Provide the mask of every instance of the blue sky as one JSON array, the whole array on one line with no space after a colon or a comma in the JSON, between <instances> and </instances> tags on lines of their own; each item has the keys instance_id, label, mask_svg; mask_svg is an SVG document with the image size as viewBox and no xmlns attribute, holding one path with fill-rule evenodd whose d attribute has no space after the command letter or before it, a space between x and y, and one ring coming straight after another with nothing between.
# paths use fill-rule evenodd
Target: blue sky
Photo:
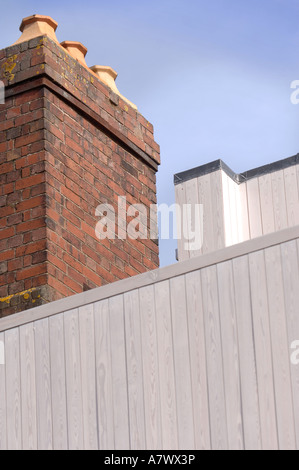
<instances>
[{"instance_id":1,"label":"blue sky","mask_svg":"<svg viewBox=\"0 0 299 470\"><path fill-rule=\"evenodd\" d=\"M162 162L158 178L158 203L174 203L173 174L221 158L237 173L299 153L299 107L290 103L290 83L299 78L299 0L152 0L148 2L143 0L77 1L59 1L44 2L16 0L1 6L0 27L0 48L10 45L19 37L18 28L22 18L36 13L52 16L59 24L57 36L60 41L67 40L81 41L88 49L87 62L90 66L95 64L110 65L119 73L117 84L120 92L137 105L140 112L154 124L156 141L161 145ZM161 241L161 265L166 265L174 262L175 241Z\"/></svg>"}]
</instances>

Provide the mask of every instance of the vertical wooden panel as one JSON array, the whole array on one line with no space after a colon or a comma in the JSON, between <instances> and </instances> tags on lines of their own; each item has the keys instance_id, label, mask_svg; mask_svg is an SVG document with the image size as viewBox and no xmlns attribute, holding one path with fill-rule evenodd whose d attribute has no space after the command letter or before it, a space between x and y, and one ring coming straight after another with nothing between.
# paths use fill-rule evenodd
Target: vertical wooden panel
<instances>
[{"instance_id":1,"label":"vertical wooden panel","mask_svg":"<svg viewBox=\"0 0 299 470\"><path fill-rule=\"evenodd\" d=\"M6 379L6 398L7 408L6 412L7 422L7 444L8 450L18 450L22 449L22 436L21 413L21 395L20 372L20 357L19 334L19 329L17 328L5 332L5 357Z\"/></svg>"},{"instance_id":2,"label":"vertical wooden panel","mask_svg":"<svg viewBox=\"0 0 299 470\"><path fill-rule=\"evenodd\" d=\"M144 383L145 420L146 432L146 444L148 449L154 450L163 448L162 438L161 415L161 405L159 385L159 362L157 344L157 335L154 296L154 286L143 287L139 291L141 327L142 348Z\"/></svg>"},{"instance_id":3,"label":"vertical wooden panel","mask_svg":"<svg viewBox=\"0 0 299 470\"><path fill-rule=\"evenodd\" d=\"M253 327L251 297L248 260L247 255L233 260L233 266L235 290L235 300L237 317L239 348L242 399L244 436L245 448L248 450L261 450L262 444L261 440L260 421L256 363Z\"/></svg>"},{"instance_id":4,"label":"vertical wooden panel","mask_svg":"<svg viewBox=\"0 0 299 470\"><path fill-rule=\"evenodd\" d=\"M202 301L201 283L200 272L198 271L186 274L186 287L187 309L190 349L191 377L192 385L193 407L193 412L195 439L195 448L201 450L211 450L209 410L208 385L207 376L205 338L204 315Z\"/></svg>"},{"instance_id":5,"label":"vertical wooden panel","mask_svg":"<svg viewBox=\"0 0 299 470\"><path fill-rule=\"evenodd\" d=\"M262 220L263 232L264 235L275 231L274 208L273 198L272 193L272 181L271 174L267 174L258 178L259 185L260 199Z\"/></svg>"},{"instance_id":6,"label":"vertical wooden panel","mask_svg":"<svg viewBox=\"0 0 299 470\"><path fill-rule=\"evenodd\" d=\"M177 404L178 426L179 449L186 449L187 447L191 450L195 448L193 413L193 406L191 381L190 360L186 306L186 296L185 279L183 275L170 280L170 287L173 333L175 371Z\"/></svg>"},{"instance_id":7,"label":"vertical wooden panel","mask_svg":"<svg viewBox=\"0 0 299 470\"><path fill-rule=\"evenodd\" d=\"M155 305L156 313L157 333L159 364L159 376L161 400L161 412L162 426L163 448L165 449L174 450L178 449L178 426L177 421L176 398L175 380L174 367L172 331L169 281L155 284Z\"/></svg>"},{"instance_id":8,"label":"vertical wooden panel","mask_svg":"<svg viewBox=\"0 0 299 470\"><path fill-rule=\"evenodd\" d=\"M240 239L240 235L239 233L240 231L239 226L241 221L238 218L238 206L239 190L239 186L234 180L229 177L228 178L228 184L230 204L230 208L232 220L232 240L233 244L239 243Z\"/></svg>"},{"instance_id":9,"label":"vertical wooden panel","mask_svg":"<svg viewBox=\"0 0 299 470\"><path fill-rule=\"evenodd\" d=\"M34 323L35 335L35 353L36 375L37 416L38 444L38 450L51 450L53 446L52 425L52 405L51 388L50 365L49 331L48 318Z\"/></svg>"},{"instance_id":10,"label":"vertical wooden panel","mask_svg":"<svg viewBox=\"0 0 299 470\"><path fill-rule=\"evenodd\" d=\"M198 198L199 204L203 204L203 242L202 253L206 253L214 249L214 244L213 221L213 215L211 193L211 180L209 174L197 178L198 194Z\"/></svg>"},{"instance_id":11,"label":"vertical wooden panel","mask_svg":"<svg viewBox=\"0 0 299 470\"><path fill-rule=\"evenodd\" d=\"M228 261L217 266L218 281L220 318L222 346L222 355L224 375L228 437L228 448L231 450L240 450L244 448L242 418L240 380L240 374L238 350L237 323L234 298L235 298L232 268L232 262Z\"/></svg>"},{"instance_id":12,"label":"vertical wooden panel","mask_svg":"<svg viewBox=\"0 0 299 470\"><path fill-rule=\"evenodd\" d=\"M95 354L94 320L93 311L93 305L87 305L79 309L80 348L81 358L82 401L83 407L84 450L98 450L97 416L96 393L96 377Z\"/></svg>"},{"instance_id":13,"label":"vertical wooden panel","mask_svg":"<svg viewBox=\"0 0 299 470\"><path fill-rule=\"evenodd\" d=\"M239 242L239 224L237 210L238 189L238 185L228 176L227 176L230 211L231 236L231 244L235 244ZM224 220L224 221L226 225L226 220Z\"/></svg>"},{"instance_id":14,"label":"vertical wooden panel","mask_svg":"<svg viewBox=\"0 0 299 470\"><path fill-rule=\"evenodd\" d=\"M81 375L80 352L79 327L78 310L75 309L64 313L64 326L65 348L66 375L67 389L67 406L68 428L69 450L79 450L84 449L83 426L82 392L82 380Z\"/></svg>"},{"instance_id":15,"label":"vertical wooden panel","mask_svg":"<svg viewBox=\"0 0 299 470\"><path fill-rule=\"evenodd\" d=\"M265 268L264 251L249 254L250 279L253 320L255 348L257 369L258 383L260 418L262 446L264 450L276 450L278 447L278 441L275 402L271 338L269 318L269 311L266 274Z\"/></svg>"},{"instance_id":16,"label":"vertical wooden panel","mask_svg":"<svg viewBox=\"0 0 299 470\"><path fill-rule=\"evenodd\" d=\"M232 217L231 202L230 197L231 199L230 189L229 178L227 174L223 171L221 171L222 182L223 200L224 222L225 242L225 246L231 246L233 243L233 222Z\"/></svg>"},{"instance_id":17,"label":"vertical wooden panel","mask_svg":"<svg viewBox=\"0 0 299 470\"><path fill-rule=\"evenodd\" d=\"M67 415L66 392L65 348L64 347L64 328L63 313L49 318L50 347L51 369L51 379L53 426L53 446L55 450L63 450L67 449L68 445Z\"/></svg>"},{"instance_id":18,"label":"vertical wooden panel","mask_svg":"<svg viewBox=\"0 0 299 470\"><path fill-rule=\"evenodd\" d=\"M286 201L288 221L288 226L291 227L299 224L299 196L297 178L297 170L298 166L292 166L284 170L284 179L285 185Z\"/></svg>"},{"instance_id":19,"label":"vertical wooden panel","mask_svg":"<svg viewBox=\"0 0 299 470\"><path fill-rule=\"evenodd\" d=\"M37 431L36 390L35 367L35 361L34 332L33 323L29 323L28 325L21 326L19 331L20 333L20 350L21 372L21 390L22 412L22 427L23 441L22 448L25 450L36 450L38 445L37 442Z\"/></svg>"},{"instance_id":20,"label":"vertical wooden panel","mask_svg":"<svg viewBox=\"0 0 299 470\"><path fill-rule=\"evenodd\" d=\"M112 383L113 401L114 430L115 440L115 450L127 450L130 446L129 419L127 382L126 359L125 340L123 296L120 295L109 299L110 332L111 346Z\"/></svg>"},{"instance_id":21,"label":"vertical wooden panel","mask_svg":"<svg viewBox=\"0 0 299 470\"><path fill-rule=\"evenodd\" d=\"M292 386L290 376L290 363L285 310L281 261L280 246L275 246L265 250L265 255L267 278L269 305L269 310L273 358L275 387L276 407L280 450L295 449L295 436L294 421L292 401Z\"/></svg>"},{"instance_id":22,"label":"vertical wooden panel","mask_svg":"<svg viewBox=\"0 0 299 470\"><path fill-rule=\"evenodd\" d=\"M176 204L180 207L181 211L180 218L177 214L177 229L178 243L178 247L179 261L184 261L190 258L189 251L185 249L185 245L186 241L184 238L183 221L183 206L186 202L185 183L175 186L175 194Z\"/></svg>"},{"instance_id":23,"label":"vertical wooden panel","mask_svg":"<svg viewBox=\"0 0 299 470\"><path fill-rule=\"evenodd\" d=\"M197 180L195 177L194 179L187 181L185 184L186 204L189 204L191 207L191 220L187 220L185 223L187 222L188 229L189 249L189 257L192 258L197 256L200 254L200 250L194 250L190 249L193 241L191 235L191 234L195 232L196 228L195 221L195 205L199 205L198 195L198 191Z\"/></svg>"},{"instance_id":24,"label":"vertical wooden panel","mask_svg":"<svg viewBox=\"0 0 299 470\"><path fill-rule=\"evenodd\" d=\"M239 242L243 242L250 239L250 235L249 218L248 209L247 186L245 182L237 186L237 194L236 198L237 210L238 232L239 236Z\"/></svg>"},{"instance_id":25,"label":"vertical wooden panel","mask_svg":"<svg viewBox=\"0 0 299 470\"><path fill-rule=\"evenodd\" d=\"M211 186L211 199L212 205L213 225L214 250L223 248L225 245L224 220L223 202L223 198L222 177L221 179L222 170L220 170L210 174Z\"/></svg>"},{"instance_id":26,"label":"vertical wooden panel","mask_svg":"<svg viewBox=\"0 0 299 470\"><path fill-rule=\"evenodd\" d=\"M295 202L295 211L297 208L297 216L298 216L299 206L299 164L297 164L295 168L296 168L297 173L296 177L297 175L297 188L298 202L298 206L297 203L297 199L296 196L294 200Z\"/></svg>"},{"instance_id":27,"label":"vertical wooden panel","mask_svg":"<svg viewBox=\"0 0 299 470\"><path fill-rule=\"evenodd\" d=\"M206 340L207 365L209 393L210 420L212 449L215 450L222 449L226 450L228 447L227 424L224 384L220 325L218 295L215 295L218 291L216 266L206 268L201 271L204 319Z\"/></svg>"},{"instance_id":28,"label":"vertical wooden panel","mask_svg":"<svg viewBox=\"0 0 299 470\"><path fill-rule=\"evenodd\" d=\"M131 449L138 450L145 449L146 445L145 432L144 395L143 384L142 355L141 332L138 289L124 294L125 318L126 346L127 356L128 385L130 426Z\"/></svg>"},{"instance_id":29,"label":"vertical wooden panel","mask_svg":"<svg viewBox=\"0 0 299 470\"><path fill-rule=\"evenodd\" d=\"M7 410L6 401L6 388L5 365L5 358L6 354L5 341L5 337L4 333L0 333L0 341L3 345L4 349L4 361L0 365L0 450L7 450L7 436L6 415L6 408Z\"/></svg>"},{"instance_id":30,"label":"vertical wooden panel","mask_svg":"<svg viewBox=\"0 0 299 470\"><path fill-rule=\"evenodd\" d=\"M261 210L260 197L258 179L254 178L246 182L248 202L249 219L250 227L250 239L255 238L263 235L262 219Z\"/></svg>"},{"instance_id":31,"label":"vertical wooden panel","mask_svg":"<svg viewBox=\"0 0 299 470\"><path fill-rule=\"evenodd\" d=\"M273 201L274 213L275 227L275 231L279 231L288 227L288 222L286 201L286 197L284 177L284 171L283 170L276 172L272 173L272 187Z\"/></svg>"},{"instance_id":32,"label":"vertical wooden panel","mask_svg":"<svg viewBox=\"0 0 299 470\"><path fill-rule=\"evenodd\" d=\"M100 302L95 303L94 307L95 325L96 364L97 393L98 413L98 423L99 445L100 449L105 450L114 449L114 434L113 411L112 386L111 346L110 342L109 310L108 299Z\"/></svg>"},{"instance_id":33,"label":"vertical wooden panel","mask_svg":"<svg viewBox=\"0 0 299 470\"><path fill-rule=\"evenodd\" d=\"M299 337L299 317L298 313L299 299L299 263L297 249L298 245L298 241L293 241L281 245L282 262L285 298L286 316L288 331L288 338L289 352L290 350L290 346L294 341L298 341ZM293 397L294 414L296 435L296 441L297 449L299 449L299 367L297 366L291 365L291 374Z\"/></svg>"}]
</instances>

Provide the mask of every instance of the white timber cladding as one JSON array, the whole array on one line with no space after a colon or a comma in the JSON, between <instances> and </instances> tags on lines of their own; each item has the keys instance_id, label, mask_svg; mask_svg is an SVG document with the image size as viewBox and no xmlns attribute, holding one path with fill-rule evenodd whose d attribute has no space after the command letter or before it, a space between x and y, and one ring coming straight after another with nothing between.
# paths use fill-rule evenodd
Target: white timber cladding
<instances>
[{"instance_id":1,"label":"white timber cladding","mask_svg":"<svg viewBox=\"0 0 299 470\"><path fill-rule=\"evenodd\" d=\"M184 204L203 204L203 244L201 249L190 251L185 239L178 241L178 256L181 261L228 246L261 236L276 231L282 230L299 224L299 164L281 170L252 178L239 184L232 179L226 172L221 169L213 172L178 184L175 188L177 204L183 207ZM181 222L182 234L184 221L182 217Z\"/></svg>"},{"instance_id":2,"label":"white timber cladding","mask_svg":"<svg viewBox=\"0 0 299 470\"><path fill-rule=\"evenodd\" d=\"M292 343L299 340L299 226L273 233L165 268L100 288L0 320L0 341L4 345L5 363L0 366L0 449L148 449L152 450L171 449L299 449L299 366L291 363Z\"/></svg>"},{"instance_id":3,"label":"white timber cladding","mask_svg":"<svg viewBox=\"0 0 299 470\"><path fill-rule=\"evenodd\" d=\"M222 180L222 170L217 171L203 176L199 178L195 178L175 186L176 202L182 209L181 214L177 221L180 226L177 233L182 235L178 240L178 249L179 261L184 261L190 258L198 256L199 253L206 253L211 252L226 246L225 239L224 223L225 217L223 203ZM184 204L190 204L192 208L196 204L203 204L203 237L202 235L203 244L202 249L198 251L194 250L190 251L188 248L188 233L194 229L194 226L190 227L188 224L189 221L184 215L185 214L183 208ZM187 225L184 227L185 222Z\"/></svg>"}]
</instances>

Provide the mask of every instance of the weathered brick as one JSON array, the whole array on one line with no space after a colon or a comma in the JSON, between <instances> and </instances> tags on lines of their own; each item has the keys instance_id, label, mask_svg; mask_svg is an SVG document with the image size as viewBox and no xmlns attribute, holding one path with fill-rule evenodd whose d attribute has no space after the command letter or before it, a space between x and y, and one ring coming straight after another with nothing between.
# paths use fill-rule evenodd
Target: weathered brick
<instances>
[{"instance_id":1,"label":"weathered brick","mask_svg":"<svg viewBox=\"0 0 299 470\"><path fill-rule=\"evenodd\" d=\"M19 224L16 228L18 233L31 231L38 228L46 226L45 225L45 220L44 218L40 218L42 219L32 220Z\"/></svg>"},{"instance_id":2,"label":"weathered brick","mask_svg":"<svg viewBox=\"0 0 299 470\"><path fill-rule=\"evenodd\" d=\"M54 288L56 292L61 294L61 296L66 296L70 295L69 290L67 287L67 283L65 281L64 283L58 280L52 276L49 276L48 279L48 283L50 287ZM78 286L78 292L80 292L80 286Z\"/></svg>"},{"instance_id":3,"label":"weathered brick","mask_svg":"<svg viewBox=\"0 0 299 470\"><path fill-rule=\"evenodd\" d=\"M15 254L14 250L11 249L11 250L4 251L0 252L0 261L4 261L9 260L14 258Z\"/></svg>"},{"instance_id":4,"label":"weathered brick","mask_svg":"<svg viewBox=\"0 0 299 470\"><path fill-rule=\"evenodd\" d=\"M45 181L45 175L43 174L37 174L39 175L35 175L28 177L22 178L22 179L16 182L15 190L16 189L17 190L26 188L36 186Z\"/></svg>"},{"instance_id":5,"label":"weathered brick","mask_svg":"<svg viewBox=\"0 0 299 470\"><path fill-rule=\"evenodd\" d=\"M76 282L68 276L65 276L64 279L64 284L68 286L70 289L72 294L73 293L81 293L82 291L81 283L78 283ZM68 295L70 295L69 292Z\"/></svg>"},{"instance_id":6,"label":"weathered brick","mask_svg":"<svg viewBox=\"0 0 299 470\"><path fill-rule=\"evenodd\" d=\"M17 210L20 212L25 211L29 209L33 209L34 208L39 207L44 204L45 200L44 196L37 196L39 197L34 197L25 201L21 202L17 205Z\"/></svg>"},{"instance_id":7,"label":"weathered brick","mask_svg":"<svg viewBox=\"0 0 299 470\"><path fill-rule=\"evenodd\" d=\"M9 266L7 262L0 262L0 275L2 275L8 271L8 266Z\"/></svg>"},{"instance_id":8,"label":"weathered brick","mask_svg":"<svg viewBox=\"0 0 299 470\"><path fill-rule=\"evenodd\" d=\"M9 271L15 271L21 269L23 266L23 259L21 258L20 258L13 260L9 261L7 266Z\"/></svg>"},{"instance_id":9,"label":"weathered brick","mask_svg":"<svg viewBox=\"0 0 299 470\"><path fill-rule=\"evenodd\" d=\"M6 221L7 226L14 226L19 224L22 223L23 219L23 217L22 213L17 213L8 217Z\"/></svg>"},{"instance_id":10,"label":"weathered brick","mask_svg":"<svg viewBox=\"0 0 299 470\"><path fill-rule=\"evenodd\" d=\"M16 275L16 279L17 281L35 277L36 276L42 274L46 272L46 265L44 264L42 265L36 266L25 269L17 272Z\"/></svg>"},{"instance_id":11,"label":"weathered brick","mask_svg":"<svg viewBox=\"0 0 299 470\"><path fill-rule=\"evenodd\" d=\"M13 227L11 227L6 229L0 230L0 240L8 239L14 236L15 232L15 228Z\"/></svg>"},{"instance_id":12,"label":"weathered brick","mask_svg":"<svg viewBox=\"0 0 299 470\"><path fill-rule=\"evenodd\" d=\"M8 163L5 163L1 165L0 166L0 175L3 174L7 174L12 171L14 170L14 166L12 162Z\"/></svg>"}]
</instances>

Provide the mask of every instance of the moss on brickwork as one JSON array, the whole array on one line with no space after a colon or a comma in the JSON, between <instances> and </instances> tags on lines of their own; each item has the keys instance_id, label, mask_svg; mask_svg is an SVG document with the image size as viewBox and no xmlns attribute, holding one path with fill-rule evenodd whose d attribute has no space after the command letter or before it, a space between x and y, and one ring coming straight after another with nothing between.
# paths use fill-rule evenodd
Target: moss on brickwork
<instances>
[{"instance_id":1,"label":"moss on brickwork","mask_svg":"<svg viewBox=\"0 0 299 470\"><path fill-rule=\"evenodd\" d=\"M49 289L47 285L42 287L34 288L21 292L11 295L6 297L0 298L0 317L2 317L15 313L30 309L34 307L42 305L51 301L49 294Z\"/></svg>"}]
</instances>

